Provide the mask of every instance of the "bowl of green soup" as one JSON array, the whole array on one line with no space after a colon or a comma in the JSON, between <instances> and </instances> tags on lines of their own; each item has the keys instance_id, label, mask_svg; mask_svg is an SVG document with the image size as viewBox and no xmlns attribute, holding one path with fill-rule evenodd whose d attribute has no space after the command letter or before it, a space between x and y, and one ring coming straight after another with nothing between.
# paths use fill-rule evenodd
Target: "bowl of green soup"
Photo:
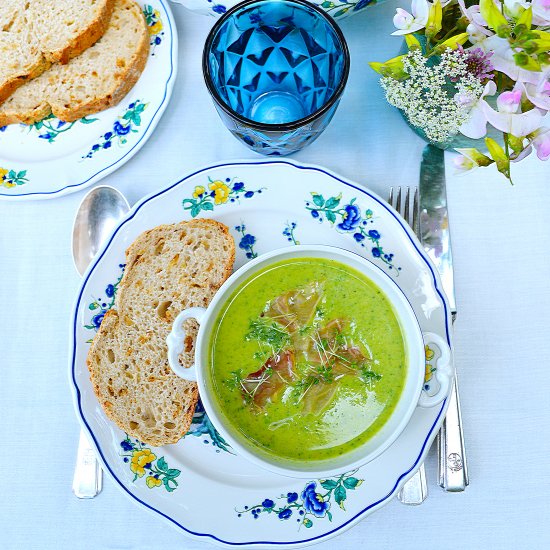
<instances>
[{"instance_id":1,"label":"bowl of green soup","mask_svg":"<svg viewBox=\"0 0 550 550\"><path fill-rule=\"evenodd\" d=\"M237 453L257 464L277 473L294 477L310 476L327 477L358 467L374 459L390 446L405 428L417 406L432 407L443 401L449 392L452 373L451 351L447 343L436 334L422 333L411 305L395 281L372 262L346 250L327 246L300 245L274 251L254 259L236 271L218 291L208 308L190 308L180 313L167 340L170 366L180 377L197 381L202 402L211 422ZM195 347L195 365L184 369L177 360L185 338L184 320L195 318L200 326ZM427 344L439 350L436 375L440 387L434 395L427 395L423 388L425 369L425 348Z\"/></svg>"}]
</instances>

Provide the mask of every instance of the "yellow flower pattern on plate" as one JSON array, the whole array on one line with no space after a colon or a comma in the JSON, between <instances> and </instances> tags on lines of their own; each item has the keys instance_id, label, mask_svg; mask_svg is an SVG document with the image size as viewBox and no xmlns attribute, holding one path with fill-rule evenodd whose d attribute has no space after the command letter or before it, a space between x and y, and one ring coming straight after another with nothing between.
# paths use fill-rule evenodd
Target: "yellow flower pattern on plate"
<instances>
[{"instance_id":1,"label":"yellow flower pattern on plate","mask_svg":"<svg viewBox=\"0 0 550 550\"><path fill-rule=\"evenodd\" d=\"M22 185L28 182L28 180L26 177L27 171L25 170L17 172L14 170L0 167L0 187L3 187L9 189Z\"/></svg>"},{"instance_id":2,"label":"yellow flower pattern on plate","mask_svg":"<svg viewBox=\"0 0 550 550\"><path fill-rule=\"evenodd\" d=\"M209 183L209 189L214 192L214 204L218 205L226 203L229 198L230 188L223 182L219 180Z\"/></svg>"},{"instance_id":3,"label":"yellow flower pattern on plate","mask_svg":"<svg viewBox=\"0 0 550 550\"><path fill-rule=\"evenodd\" d=\"M169 468L163 456L158 459L156 454L137 439L133 439L126 435L125 439L120 442L123 453L121 453L124 462L129 463L130 471L134 474L133 483L139 478L146 476L145 483L148 488L152 489L163 486L169 492L174 491L178 486L176 479L182 472L178 469Z\"/></svg>"}]
</instances>

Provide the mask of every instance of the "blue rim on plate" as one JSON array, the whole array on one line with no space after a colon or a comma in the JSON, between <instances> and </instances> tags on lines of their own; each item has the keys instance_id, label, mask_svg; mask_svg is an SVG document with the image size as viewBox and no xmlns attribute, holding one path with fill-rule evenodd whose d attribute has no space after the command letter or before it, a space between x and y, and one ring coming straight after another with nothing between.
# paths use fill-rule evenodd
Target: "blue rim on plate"
<instances>
[{"instance_id":1,"label":"blue rim on plate","mask_svg":"<svg viewBox=\"0 0 550 550\"><path fill-rule=\"evenodd\" d=\"M165 0L155 0L154 4L163 9L163 22L168 26L169 50L167 55L169 59L169 73L162 89L162 97L147 125L142 129L138 140L127 150L113 162L99 169L91 175L87 175L82 181L65 185L51 191L36 191L25 193L11 194L0 190L0 199L14 200L29 199L39 199L52 198L57 195L62 195L76 191L100 180L121 166L136 154L149 138L160 119L168 104L177 72L177 56L178 42L176 26L170 9ZM126 97L116 106L111 109L123 106L130 96L132 89ZM147 7L147 0L139 0L140 5Z\"/></svg>"},{"instance_id":2,"label":"blue rim on plate","mask_svg":"<svg viewBox=\"0 0 550 550\"><path fill-rule=\"evenodd\" d=\"M216 164L197 170L169 186L142 199L119 224L96 258L92 262L83 278L82 284L73 307L72 327L69 374L74 401L78 416L88 435L94 442L103 464L123 491L148 509L158 514L190 535L229 546L263 545L282 546L299 546L330 538L343 529L374 508L379 507L394 495L403 480L411 474L427 452L427 446L434 436L434 431L441 421L448 402L447 397L438 408L437 415L424 439L414 462L409 468L400 474L382 498L370 503L354 515L330 531L305 539L290 541L275 541L263 540L241 541L237 542L223 539L210 533L191 530L172 517L144 501L130 491L124 481L117 476L106 460L102 448L84 416L81 399L81 393L76 378L75 370L76 364L78 316L86 283L108 250L115 237L125 224L131 221L147 203L197 175L219 168L238 166L288 165L294 168L321 173L370 198L378 204L398 222L407 238L429 270L434 288L441 300L445 319L445 335L447 343L452 347L450 335L450 317L445 295L441 289L435 269L412 236L412 232L386 203L366 189L360 187L320 167L300 164L286 160L267 160L263 161L238 161Z\"/></svg>"}]
</instances>

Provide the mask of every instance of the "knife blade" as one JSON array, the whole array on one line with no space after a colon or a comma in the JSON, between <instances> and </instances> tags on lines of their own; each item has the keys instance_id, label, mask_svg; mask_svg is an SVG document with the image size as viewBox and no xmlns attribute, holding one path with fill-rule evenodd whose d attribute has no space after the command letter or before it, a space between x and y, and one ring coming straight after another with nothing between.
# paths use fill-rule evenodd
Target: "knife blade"
<instances>
[{"instance_id":1,"label":"knife blade","mask_svg":"<svg viewBox=\"0 0 550 550\"><path fill-rule=\"evenodd\" d=\"M419 188L419 236L424 249L439 272L443 288L449 303L453 324L457 313L454 285L454 276L446 189L444 151L429 144L424 148L420 169ZM438 437L439 465L439 483L447 492L462 492L469 483L458 391L458 383L455 370L454 384L449 399L449 407Z\"/></svg>"}]
</instances>

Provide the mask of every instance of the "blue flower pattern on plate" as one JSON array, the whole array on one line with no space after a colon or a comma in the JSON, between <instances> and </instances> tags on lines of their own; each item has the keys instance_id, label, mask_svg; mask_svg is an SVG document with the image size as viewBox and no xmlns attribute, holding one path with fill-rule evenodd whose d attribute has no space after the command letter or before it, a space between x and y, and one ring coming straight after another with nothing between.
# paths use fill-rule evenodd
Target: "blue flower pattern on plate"
<instances>
[{"instance_id":1,"label":"blue flower pattern on plate","mask_svg":"<svg viewBox=\"0 0 550 550\"><path fill-rule=\"evenodd\" d=\"M337 503L341 510L345 511L344 504L350 490L354 490L362 484L364 480L353 477L357 470L352 471L332 478L308 482L300 492L288 492L276 499L268 498L263 499L261 503L253 506L246 506L241 510L236 510L238 517L242 517L249 513L255 519L259 518L261 514L275 514L280 521L287 521L295 514L297 523L307 528L311 528L315 519L327 519L332 522L332 513L330 509L332 502Z\"/></svg>"},{"instance_id":2,"label":"blue flower pattern on plate","mask_svg":"<svg viewBox=\"0 0 550 550\"><path fill-rule=\"evenodd\" d=\"M246 228L245 224L241 222L241 225L235 226L235 230L241 234L241 238L239 242L239 248L245 251L246 259L255 259L258 255L254 250L254 246L256 243L256 238L252 234L246 233Z\"/></svg>"},{"instance_id":3,"label":"blue flower pattern on plate","mask_svg":"<svg viewBox=\"0 0 550 550\"><path fill-rule=\"evenodd\" d=\"M92 312L92 316L84 328L91 330L98 331L105 315L115 304L116 293L124 272L125 264L119 264L121 272L116 282L110 283L105 287L104 292L106 298L98 297L88 305L88 310ZM91 339L87 341L91 343Z\"/></svg>"},{"instance_id":4,"label":"blue flower pattern on plate","mask_svg":"<svg viewBox=\"0 0 550 550\"><path fill-rule=\"evenodd\" d=\"M341 194L326 199L320 194L316 192L311 192L311 200L306 201L305 205L312 217L322 223L325 219L340 232L351 234L356 243L365 248L371 245L371 253L374 258L381 261L397 275L402 269L394 264L394 254L386 252L381 244L382 236L378 230L368 228L374 221L374 214L372 210L368 209L363 212L354 197L347 203L342 205L342 198Z\"/></svg>"},{"instance_id":5,"label":"blue flower pattern on plate","mask_svg":"<svg viewBox=\"0 0 550 550\"><path fill-rule=\"evenodd\" d=\"M83 159L90 158L100 150L109 149L115 142L120 146L124 146L128 140L126 136L131 133L137 133L139 130L135 129L141 125L141 115L146 108L148 104L144 103L140 100L136 100L128 105L128 107L122 116L117 119L113 124L112 131L108 131L99 138L99 142L94 144L86 155L82 157Z\"/></svg>"}]
</instances>

